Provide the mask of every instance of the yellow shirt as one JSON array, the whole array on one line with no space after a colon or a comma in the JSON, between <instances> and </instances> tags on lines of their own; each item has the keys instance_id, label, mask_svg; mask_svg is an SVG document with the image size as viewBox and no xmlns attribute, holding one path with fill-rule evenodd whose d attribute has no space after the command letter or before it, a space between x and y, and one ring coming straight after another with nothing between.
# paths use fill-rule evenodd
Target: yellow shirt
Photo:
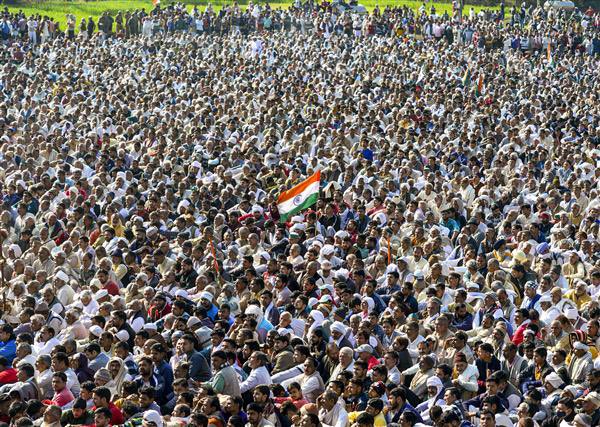
<instances>
[{"instance_id":1,"label":"yellow shirt","mask_svg":"<svg viewBox=\"0 0 600 427\"><path fill-rule=\"evenodd\" d=\"M386 427L387 423L383 414L383 412L381 412L375 417L374 422L374 426L377 427ZM354 412L350 412L348 415L349 424L353 424L358 416L365 411L356 411Z\"/></svg>"},{"instance_id":2,"label":"yellow shirt","mask_svg":"<svg viewBox=\"0 0 600 427\"><path fill-rule=\"evenodd\" d=\"M578 310L580 310L592 300L592 299L587 293L579 297L576 295L576 291L577 290L573 289L565 293L565 298L566 298L572 301L576 304Z\"/></svg>"}]
</instances>

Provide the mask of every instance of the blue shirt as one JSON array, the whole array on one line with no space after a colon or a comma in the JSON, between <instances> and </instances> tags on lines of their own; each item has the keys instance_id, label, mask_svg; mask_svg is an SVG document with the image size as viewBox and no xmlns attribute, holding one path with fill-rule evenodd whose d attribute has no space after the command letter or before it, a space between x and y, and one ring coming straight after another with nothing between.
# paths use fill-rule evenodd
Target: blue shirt
<instances>
[{"instance_id":1,"label":"blue shirt","mask_svg":"<svg viewBox=\"0 0 600 427\"><path fill-rule=\"evenodd\" d=\"M450 230L450 234L451 234L456 231L459 231L460 227L458 223L453 219L451 218L446 221L442 221L441 224L442 225Z\"/></svg>"},{"instance_id":2,"label":"blue shirt","mask_svg":"<svg viewBox=\"0 0 600 427\"><path fill-rule=\"evenodd\" d=\"M207 316L214 322L218 314L218 308L213 304L212 304L210 309L207 312Z\"/></svg>"},{"instance_id":3,"label":"blue shirt","mask_svg":"<svg viewBox=\"0 0 600 427\"><path fill-rule=\"evenodd\" d=\"M158 366L155 366L154 373L158 376L162 378L164 386L160 395L157 394L157 402L161 403L165 403L168 401L168 397L172 391L172 386L174 378L173 372L171 366L167 362L163 360Z\"/></svg>"},{"instance_id":4,"label":"blue shirt","mask_svg":"<svg viewBox=\"0 0 600 427\"><path fill-rule=\"evenodd\" d=\"M0 341L0 356L5 357L11 365L13 361L16 356L16 341L13 339L6 342L4 342Z\"/></svg>"}]
</instances>

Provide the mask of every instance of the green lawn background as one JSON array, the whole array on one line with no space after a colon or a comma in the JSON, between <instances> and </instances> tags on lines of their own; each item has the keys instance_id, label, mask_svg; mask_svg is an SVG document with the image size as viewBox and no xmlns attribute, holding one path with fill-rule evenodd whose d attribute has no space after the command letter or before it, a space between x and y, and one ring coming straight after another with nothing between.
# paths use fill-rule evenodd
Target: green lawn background
<instances>
[{"instance_id":1,"label":"green lawn background","mask_svg":"<svg viewBox=\"0 0 600 427\"><path fill-rule=\"evenodd\" d=\"M21 1L15 5L7 6L12 13L21 10L27 15L39 14L51 17L61 24L61 29L65 30L66 14L72 14L76 16L78 22L83 18L93 17L96 22L101 13L107 11L114 16L119 11L133 10L145 8L147 12L153 8L152 2L148 0L104 0L90 1L74 0L70 1L44 0L36 1ZM371 10L378 5L381 9L386 6L407 6L417 10L423 3L415 0L359 0L359 3ZM451 2L428 2L426 5L428 14L432 3L435 7L437 13L442 14L445 10L451 15L452 7ZM196 5L202 12L209 2L205 0L185 0L184 2L190 10ZM210 2L216 10L224 6L233 4L233 1L216 0ZM270 2L271 8L286 8L293 2ZM482 9L490 9L490 7L473 6L476 12ZM466 4L463 11L467 14L472 5ZM246 0L238 2L243 9L248 2ZM160 2L163 6L172 3L164 0ZM264 0L258 3L264 4Z\"/></svg>"}]
</instances>

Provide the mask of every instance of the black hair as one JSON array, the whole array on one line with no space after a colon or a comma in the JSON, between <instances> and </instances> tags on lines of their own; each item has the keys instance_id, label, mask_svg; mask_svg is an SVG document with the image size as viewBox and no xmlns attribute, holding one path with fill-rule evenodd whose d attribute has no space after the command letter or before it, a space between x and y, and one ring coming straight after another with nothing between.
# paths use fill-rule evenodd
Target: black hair
<instances>
[{"instance_id":1,"label":"black hair","mask_svg":"<svg viewBox=\"0 0 600 427\"><path fill-rule=\"evenodd\" d=\"M106 399L107 402L110 402L111 398L111 394L110 390L106 387L97 387L93 389L93 393L102 398Z\"/></svg>"},{"instance_id":2,"label":"black hair","mask_svg":"<svg viewBox=\"0 0 600 427\"><path fill-rule=\"evenodd\" d=\"M94 414L102 415L110 419L112 416L111 410L106 407L99 407L101 408L97 408L94 412Z\"/></svg>"},{"instance_id":3,"label":"black hair","mask_svg":"<svg viewBox=\"0 0 600 427\"><path fill-rule=\"evenodd\" d=\"M87 407L87 405L86 400L80 397L76 398L73 404L73 408L76 409L86 409Z\"/></svg>"},{"instance_id":4,"label":"black hair","mask_svg":"<svg viewBox=\"0 0 600 427\"><path fill-rule=\"evenodd\" d=\"M93 392L96 387L96 385L91 381L86 381L81 384L80 388L89 392Z\"/></svg>"},{"instance_id":5,"label":"black hair","mask_svg":"<svg viewBox=\"0 0 600 427\"><path fill-rule=\"evenodd\" d=\"M30 378L34 376L35 374L35 369L31 364L27 363L20 365L18 369L24 372L27 377Z\"/></svg>"},{"instance_id":6,"label":"black hair","mask_svg":"<svg viewBox=\"0 0 600 427\"><path fill-rule=\"evenodd\" d=\"M15 338L14 330L10 324L2 324L4 325L0 325L0 331L3 332L8 333L10 336L10 340L14 340Z\"/></svg>"},{"instance_id":7,"label":"black hair","mask_svg":"<svg viewBox=\"0 0 600 427\"><path fill-rule=\"evenodd\" d=\"M254 411L262 414L263 412L263 406L257 403L251 402L253 403L248 404L246 413L247 412L252 411Z\"/></svg>"},{"instance_id":8,"label":"black hair","mask_svg":"<svg viewBox=\"0 0 600 427\"><path fill-rule=\"evenodd\" d=\"M29 400L27 403L27 408L26 412L31 418L37 417L38 413L46 406L39 400L35 399L36 400Z\"/></svg>"},{"instance_id":9,"label":"black hair","mask_svg":"<svg viewBox=\"0 0 600 427\"><path fill-rule=\"evenodd\" d=\"M154 387L148 386L143 386L138 390L138 394L147 396L149 399L154 400L156 395L156 391Z\"/></svg>"},{"instance_id":10,"label":"black hair","mask_svg":"<svg viewBox=\"0 0 600 427\"><path fill-rule=\"evenodd\" d=\"M190 421L191 421L195 423L197 427L208 427L208 418L207 416L203 414L198 412L194 412L190 417Z\"/></svg>"},{"instance_id":11,"label":"black hair","mask_svg":"<svg viewBox=\"0 0 600 427\"><path fill-rule=\"evenodd\" d=\"M67 377L65 373L63 372L55 372L52 376L60 379L64 382L66 383L67 381Z\"/></svg>"},{"instance_id":12,"label":"black hair","mask_svg":"<svg viewBox=\"0 0 600 427\"><path fill-rule=\"evenodd\" d=\"M374 425L374 417L370 414L365 412L361 412L356 419L356 424L361 424Z\"/></svg>"}]
</instances>

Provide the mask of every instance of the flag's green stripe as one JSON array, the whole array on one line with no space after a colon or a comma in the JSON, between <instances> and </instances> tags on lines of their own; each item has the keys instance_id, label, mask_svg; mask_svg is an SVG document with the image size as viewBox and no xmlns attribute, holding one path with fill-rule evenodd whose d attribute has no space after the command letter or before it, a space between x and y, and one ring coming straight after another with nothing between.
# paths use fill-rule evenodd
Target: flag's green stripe
<instances>
[{"instance_id":1,"label":"flag's green stripe","mask_svg":"<svg viewBox=\"0 0 600 427\"><path fill-rule=\"evenodd\" d=\"M298 212L302 210L306 209L314 204L318 201L318 193L313 193L304 200L304 202L287 213L281 215L280 220L282 222L286 222L288 218L294 215Z\"/></svg>"}]
</instances>

